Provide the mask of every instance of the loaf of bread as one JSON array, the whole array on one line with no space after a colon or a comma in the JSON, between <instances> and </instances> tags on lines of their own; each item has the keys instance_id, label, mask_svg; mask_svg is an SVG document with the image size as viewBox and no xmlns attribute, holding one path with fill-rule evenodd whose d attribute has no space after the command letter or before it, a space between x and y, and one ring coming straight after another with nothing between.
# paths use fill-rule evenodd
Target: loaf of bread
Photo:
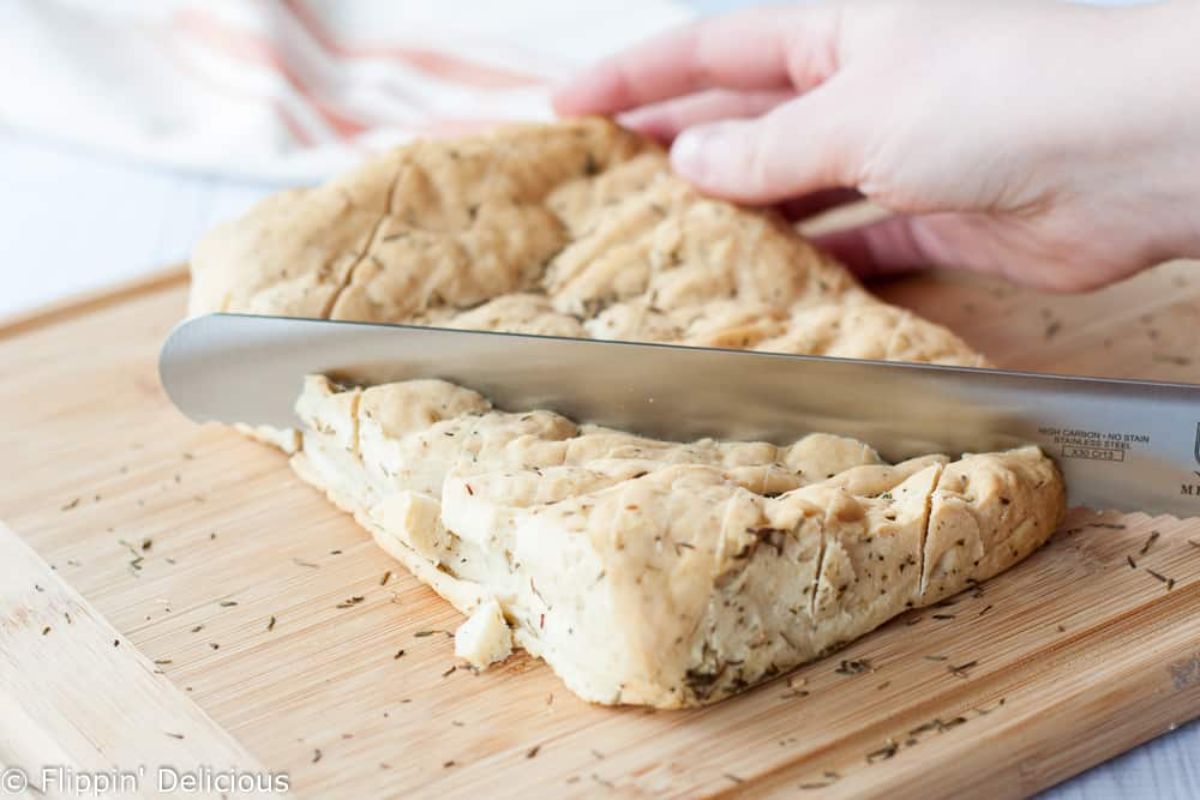
<instances>
[{"instance_id":1,"label":"loaf of bread","mask_svg":"<svg viewBox=\"0 0 1200 800\"><path fill-rule=\"evenodd\" d=\"M457 654L481 668L520 647L545 659L572 691L593 702L674 708L708 703L838 648L910 607L926 605L994 575L1028 555L1050 536L1065 510L1064 486L1054 464L1034 447L951 460L936 454L890 466L864 443L816 432L786 446L757 442L663 442L572 421L547 410L498 411L471 389L431 379L352 388L312 375L298 392L298 430L250 432L292 452L294 470L358 520L388 552L470 618L457 635ZM673 175L658 147L603 120L515 127L466 140L422 142L379 157L352 174L317 188L282 193L204 239L194 255L191 312L236 311L980 366L987 362L948 330L878 301L774 214L706 198Z\"/></svg>"}]
</instances>

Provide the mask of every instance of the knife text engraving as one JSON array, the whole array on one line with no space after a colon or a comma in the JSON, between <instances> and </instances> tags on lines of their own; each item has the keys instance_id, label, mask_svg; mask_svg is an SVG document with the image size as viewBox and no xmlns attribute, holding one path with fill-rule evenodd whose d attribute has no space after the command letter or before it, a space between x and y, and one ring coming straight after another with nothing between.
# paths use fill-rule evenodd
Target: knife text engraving
<instances>
[{"instance_id":1,"label":"knife text engraving","mask_svg":"<svg viewBox=\"0 0 1200 800\"><path fill-rule=\"evenodd\" d=\"M1050 438L1053 443L1058 446L1056 454L1064 458L1072 458L1111 462L1124 462L1127 456L1135 447L1151 445L1151 438L1149 434L1133 432L1111 431L1101 431L1073 428L1044 427L1039 428L1039 433Z\"/></svg>"}]
</instances>

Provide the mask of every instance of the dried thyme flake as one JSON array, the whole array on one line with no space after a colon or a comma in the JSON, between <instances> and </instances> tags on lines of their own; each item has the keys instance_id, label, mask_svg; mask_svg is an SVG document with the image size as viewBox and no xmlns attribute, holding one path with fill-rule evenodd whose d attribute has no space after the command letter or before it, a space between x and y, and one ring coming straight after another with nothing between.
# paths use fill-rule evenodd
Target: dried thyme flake
<instances>
[{"instance_id":1,"label":"dried thyme flake","mask_svg":"<svg viewBox=\"0 0 1200 800\"><path fill-rule=\"evenodd\" d=\"M918 736L923 733L929 732L935 730L941 730L943 724L939 717L928 722L924 723L908 731L910 736Z\"/></svg>"},{"instance_id":2,"label":"dried thyme flake","mask_svg":"<svg viewBox=\"0 0 1200 800\"><path fill-rule=\"evenodd\" d=\"M429 630L425 630L419 631L413 634L415 638L425 638L439 633L443 633L449 638L453 638L453 633L449 631L433 629Z\"/></svg>"},{"instance_id":3,"label":"dried thyme flake","mask_svg":"<svg viewBox=\"0 0 1200 800\"><path fill-rule=\"evenodd\" d=\"M277 621L277 617L273 615L269 617L269 621L266 627L266 631L273 631L276 625Z\"/></svg>"},{"instance_id":4,"label":"dried thyme flake","mask_svg":"<svg viewBox=\"0 0 1200 800\"><path fill-rule=\"evenodd\" d=\"M447 669L441 675L442 678L445 678L454 673L457 669L457 665L453 665Z\"/></svg>"},{"instance_id":5,"label":"dried thyme flake","mask_svg":"<svg viewBox=\"0 0 1200 800\"><path fill-rule=\"evenodd\" d=\"M313 755L311 759L311 763L318 763L322 759L323 755L322 751L318 748L319 749L314 749Z\"/></svg>"},{"instance_id":6,"label":"dried thyme flake","mask_svg":"<svg viewBox=\"0 0 1200 800\"><path fill-rule=\"evenodd\" d=\"M968 676L969 670L978 665L978 660L973 660L960 665L948 665L947 668L950 673L957 677L966 679Z\"/></svg>"},{"instance_id":7,"label":"dried thyme flake","mask_svg":"<svg viewBox=\"0 0 1200 800\"><path fill-rule=\"evenodd\" d=\"M353 596L337 604L336 608L341 609L349 608L357 605L361 603L365 600L364 596Z\"/></svg>"},{"instance_id":8,"label":"dried thyme flake","mask_svg":"<svg viewBox=\"0 0 1200 800\"><path fill-rule=\"evenodd\" d=\"M229 600L220 601L219 606L222 607L233 607L238 605L237 601Z\"/></svg>"},{"instance_id":9,"label":"dried thyme flake","mask_svg":"<svg viewBox=\"0 0 1200 800\"><path fill-rule=\"evenodd\" d=\"M881 761L887 760L895 756L899 749L898 743L890 741L883 747L867 754L866 758L867 764L872 764Z\"/></svg>"},{"instance_id":10,"label":"dried thyme flake","mask_svg":"<svg viewBox=\"0 0 1200 800\"><path fill-rule=\"evenodd\" d=\"M398 660L404 656L406 652L405 649L401 648L393 655L393 660Z\"/></svg>"},{"instance_id":11,"label":"dried thyme flake","mask_svg":"<svg viewBox=\"0 0 1200 800\"><path fill-rule=\"evenodd\" d=\"M1137 570L1137 563L1131 555L1126 556L1127 563L1130 569Z\"/></svg>"},{"instance_id":12,"label":"dried thyme flake","mask_svg":"<svg viewBox=\"0 0 1200 800\"><path fill-rule=\"evenodd\" d=\"M1160 532L1156 530L1151 532L1149 536L1139 552L1139 555L1146 555L1147 553L1160 536Z\"/></svg>"},{"instance_id":13,"label":"dried thyme flake","mask_svg":"<svg viewBox=\"0 0 1200 800\"><path fill-rule=\"evenodd\" d=\"M79 505L80 501L80 497L76 497L64 504L60 507L60 511L66 511L71 510L75 508Z\"/></svg>"},{"instance_id":14,"label":"dried thyme flake","mask_svg":"<svg viewBox=\"0 0 1200 800\"><path fill-rule=\"evenodd\" d=\"M1153 577L1166 585L1167 592L1168 591L1172 590L1175 584L1175 579L1167 577L1153 570L1147 568L1146 571Z\"/></svg>"},{"instance_id":15,"label":"dried thyme flake","mask_svg":"<svg viewBox=\"0 0 1200 800\"><path fill-rule=\"evenodd\" d=\"M525 754L525 759L531 759L536 757L540 751L542 745L533 745Z\"/></svg>"},{"instance_id":16,"label":"dried thyme flake","mask_svg":"<svg viewBox=\"0 0 1200 800\"><path fill-rule=\"evenodd\" d=\"M979 612L977 616L981 617L989 612L994 606L989 604Z\"/></svg>"},{"instance_id":17,"label":"dried thyme flake","mask_svg":"<svg viewBox=\"0 0 1200 800\"><path fill-rule=\"evenodd\" d=\"M379 585L385 587L390 580L392 575L392 571L388 570L383 575L381 579Z\"/></svg>"},{"instance_id":18,"label":"dried thyme flake","mask_svg":"<svg viewBox=\"0 0 1200 800\"><path fill-rule=\"evenodd\" d=\"M834 671L838 674L851 675L857 675L875 671L875 669L870 660L866 658L859 659L841 660L838 666Z\"/></svg>"},{"instance_id":19,"label":"dried thyme flake","mask_svg":"<svg viewBox=\"0 0 1200 800\"><path fill-rule=\"evenodd\" d=\"M165 732L167 736L178 740L182 740L185 738L183 734L179 733L169 732Z\"/></svg>"},{"instance_id":20,"label":"dried thyme flake","mask_svg":"<svg viewBox=\"0 0 1200 800\"><path fill-rule=\"evenodd\" d=\"M44 636L48 635L51 631L51 626L47 625L42 630L42 635Z\"/></svg>"}]
</instances>

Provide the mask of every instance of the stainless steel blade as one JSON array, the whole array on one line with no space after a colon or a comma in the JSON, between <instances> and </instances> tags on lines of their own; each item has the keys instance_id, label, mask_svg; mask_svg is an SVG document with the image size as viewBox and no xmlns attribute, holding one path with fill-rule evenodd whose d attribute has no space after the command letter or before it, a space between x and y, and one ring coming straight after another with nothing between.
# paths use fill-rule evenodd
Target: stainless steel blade
<instances>
[{"instance_id":1,"label":"stainless steel blade","mask_svg":"<svg viewBox=\"0 0 1200 800\"><path fill-rule=\"evenodd\" d=\"M574 418L675 441L709 436L787 442L814 430L866 440L891 461L936 451L956 455L1035 443L1057 460L1063 470L1074 506L1200 516L1200 386L1055 376L1028 373L418 327L214 313L182 322L170 335L161 352L160 371L164 387L177 406L194 419L293 427L297 423L292 408L305 374L324 373L343 381L366 384L413 378L442 378L480 391L503 410L551 409Z\"/></svg>"}]
</instances>

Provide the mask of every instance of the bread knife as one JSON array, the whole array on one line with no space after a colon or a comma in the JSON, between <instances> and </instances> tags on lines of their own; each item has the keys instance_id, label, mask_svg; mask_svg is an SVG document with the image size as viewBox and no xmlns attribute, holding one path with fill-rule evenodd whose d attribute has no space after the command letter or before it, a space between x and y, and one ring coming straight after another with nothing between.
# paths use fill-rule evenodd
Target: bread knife
<instances>
[{"instance_id":1,"label":"bread knife","mask_svg":"<svg viewBox=\"0 0 1200 800\"><path fill-rule=\"evenodd\" d=\"M297 427L293 408L306 374L323 373L342 383L365 385L416 378L440 378L479 391L502 410L550 409L573 419L680 442L706 437L788 443L811 431L845 435L865 441L891 462L922 454L992 451L1036 443L1062 468L1072 506L1200 517L1200 386L681 346L413 326L236 314L209 314L177 324L163 345L159 367L163 386L174 404L192 420Z\"/></svg>"}]
</instances>

